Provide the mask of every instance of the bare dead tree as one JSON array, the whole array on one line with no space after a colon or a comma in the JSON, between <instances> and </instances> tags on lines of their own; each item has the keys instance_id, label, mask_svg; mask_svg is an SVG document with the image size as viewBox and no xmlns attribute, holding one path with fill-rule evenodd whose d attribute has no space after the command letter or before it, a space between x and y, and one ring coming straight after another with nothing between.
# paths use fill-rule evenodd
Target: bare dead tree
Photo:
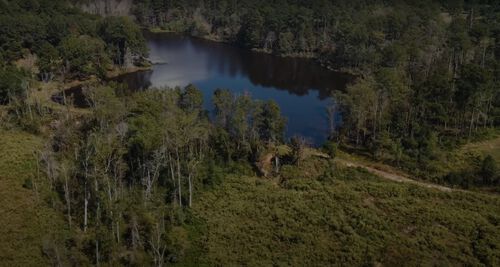
<instances>
[{"instance_id":1,"label":"bare dead tree","mask_svg":"<svg viewBox=\"0 0 500 267\"><path fill-rule=\"evenodd\" d=\"M163 215L161 215L159 221L155 225L153 229L153 234L151 235L151 239L149 242L153 251L153 256L155 264L155 266L160 267L164 266L164 261L166 249L167 248L165 242L163 241L163 237L165 233L165 221Z\"/></svg>"}]
</instances>

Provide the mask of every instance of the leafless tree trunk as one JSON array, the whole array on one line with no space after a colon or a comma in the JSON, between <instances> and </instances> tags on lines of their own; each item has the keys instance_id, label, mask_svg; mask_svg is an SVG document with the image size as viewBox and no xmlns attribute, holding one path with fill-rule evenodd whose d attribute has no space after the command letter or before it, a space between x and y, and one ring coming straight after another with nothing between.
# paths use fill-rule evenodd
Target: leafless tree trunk
<instances>
[{"instance_id":1,"label":"leafless tree trunk","mask_svg":"<svg viewBox=\"0 0 500 267\"><path fill-rule=\"evenodd\" d=\"M117 243L120 243L120 223L118 219L116 222L116 237Z\"/></svg>"},{"instance_id":2,"label":"leafless tree trunk","mask_svg":"<svg viewBox=\"0 0 500 267\"><path fill-rule=\"evenodd\" d=\"M88 222L88 206L90 195L89 189L88 188L89 168L90 158L92 153L88 150L92 148L85 147L85 156L83 160L84 172L84 232L88 231L87 230Z\"/></svg>"},{"instance_id":3,"label":"leafless tree trunk","mask_svg":"<svg viewBox=\"0 0 500 267\"><path fill-rule=\"evenodd\" d=\"M64 188L64 193L67 209L67 217L70 230L72 225L71 210L71 199L70 195L69 182L68 175L65 171L64 176L64 181L65 179Z\"/></svg>"},{"instance_id":4,"label":"leafless tree trunk","mask_svg":"<svg viewBox=\"0 0 500 267\"><path fill-rule=\"evenodd\" d=\"M189 207L192 207L192 198L193 192L192 181L192 177L191 173L189 173L188 178L189 195Z\"/></svg>"},{"instance_id":5,"label":"leafless tree trunk","mask_svg":"<svg viewBox=\"0 0 500 267\"><path fill-rule=\"evenodd\" d=\"M84 188L85 186L84 193L84 232L88 231L87 230L88 220L88 203L89 193L87 191L87 183L85 182Z\"/></svg>"},{"instance_id":6,"label":"leafless tree trunk","mask_svg":"<svg viewBox=\"0 0 500 267\"><path fill-rule=\"evenodd\" d=\"M332 104L327 107L327 112L329 124L329 137L331 137L334 135L335 131L335 118L336 108L333 102Z\"/></svg>"},{"instance_id":7,"label":"leafless tree trunk","mask_svg":"<svg viewBox=\"0 0 500 267\"><path fill-rule=\"evenodd\" d=\"M100 212L100 206L99 202L97 202L96 213L95 220L96 218L96 232L95 241L96 249L95 247L96 259L96 266L100 266L100 255L99 244L99 240L97 232L98 226L99 228Z\"/></svg>"},{"instance_id":8,"label":"leafless tree trunk","mask_svg":"<svg viewBox=\"0 0 500 267\"><path fill-rule=\"evenodd\" d=\"M165 224L163 216L160 218L160 222L155 225L154 230L152 237L152 240L150 240L150 244L152 249L154 253L154 256L155 266L162 267L164 264L164 260L166 249L166 247L163 241L163 237L165 230Z\"/></svg>"},{"instance_id":9,"label":"leafless tree trunk","mask_svg":"<svg viewBox=\"0 0 500 267\"><path fill-rule=\"evenodd\" d=\"M133 214L131 221L131 234L132 244L132 248L134 251L137 250L141 243L141 239L138 227L137 217L134 215Z\"/></svg>"},{"instance_id":10,"label":"leafless tree trunk","mask_svg":"<svg viewBox=\"0 0 500 267\"><path fill-rule=\"evenodd\" d=\"M178 148L176 148L176 156L177 170L178 188L179 206L183 207L182 206L182 192L181 175L181 168L180 164L179 153Z\"/></svg>"}]
</instances>

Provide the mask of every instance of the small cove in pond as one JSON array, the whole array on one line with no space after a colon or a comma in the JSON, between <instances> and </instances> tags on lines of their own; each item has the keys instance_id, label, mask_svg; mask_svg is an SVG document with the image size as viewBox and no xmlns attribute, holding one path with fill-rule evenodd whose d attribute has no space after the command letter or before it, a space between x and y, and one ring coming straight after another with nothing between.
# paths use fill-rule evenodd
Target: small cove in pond
<instances>
[{"instance_id":1,"label":"small cove in pond","mask_svg":"<svg viewBox=\"0 0 500 267\"><path fill-rule=\"evenodd\" d=\"M274 100L280 106L282 114L287 118L287 137L297 135L304 136L314 144L318 145L326 140L329 126L326 108L332 101L328 98L334 90L342 90L352 80L351 76L327 70L312 60L300 58L284 58L251 51L229 45L176 34L153 34L147 33L146 38L150 51L150 60L155 64L151 71L139 72L124 75L114 80L126 83L131 90L142 90L153 87L183 87L192 83L204 93L205 108L211 111L213 108L211 99L214 91L219 88L230 89L235 95L249 93L254 99L267 100Z\"/></svg>"}]
</instances>

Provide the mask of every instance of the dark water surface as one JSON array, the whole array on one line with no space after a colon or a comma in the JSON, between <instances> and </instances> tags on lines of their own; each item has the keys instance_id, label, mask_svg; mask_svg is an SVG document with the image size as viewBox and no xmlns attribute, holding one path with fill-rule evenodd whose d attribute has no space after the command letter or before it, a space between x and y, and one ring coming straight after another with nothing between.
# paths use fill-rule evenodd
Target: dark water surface
<instances>
[{"instance_id":1,"label":"dark water surface","mask_svg":"<svg viewBox=\"0 0 500 267\"><path fill-rule=\"evenodd\" d=\"M218 88L229 89L236 94L250 93L254 99L268 100L272 99L278 103L284 116L288 119L287 136L300 135L305 137L315 144L319 144L327 138L328 124L326 106L330 103L329 97L333 90L343 89L351 79L348 75L342 74L327 70L312 60L302 59L282 58L262 53L254 52L228 45L174 34L145 34L150 50L150 59L155 65L151 71L128 74L119 79L129 84L130 89L145 89L151 87L172 87L179 86L183 87L191 83L203 91L205 99L205 108L212 110L211 99L214 91Z\"/></svg>"},{"instance_id":2,"label":"dark water surface","mask_svg":"<svg viewBox=\"0 0 500 267\"><path fill-rule=\"evenodd\" d=\"M261 53L252 52L229 45L173 34L146 34L150 52L150 60L155 64L152 71L127 75L124 79L131 88L143 89L148 87L179 86L185 86L191 83L195 85L204 92L206 108L212 110L211 99L214 91L218 88L227 88L237 94L249 93L253 98L265 100L272 99L278 103L284 116L288 119L287 136L302 135L318 145L326 139L328 130L328 123L326 108L330 100L328 98L333 90L344 89L351 78L346 75L327 70L312 60L305 59L283 58Z\"/></svg>"}]
</instances>

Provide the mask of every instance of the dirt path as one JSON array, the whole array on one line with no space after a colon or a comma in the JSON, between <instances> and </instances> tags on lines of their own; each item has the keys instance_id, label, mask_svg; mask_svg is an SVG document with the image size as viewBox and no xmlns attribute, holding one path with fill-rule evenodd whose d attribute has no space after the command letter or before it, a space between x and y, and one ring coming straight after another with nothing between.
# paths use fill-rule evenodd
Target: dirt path
<instances>
[{"instance_id":1,"label":"dirt path","mask_svg":"<svg viewBox=\"0 0 500 267\"><path fill-rule=\"evenodd\" d=\"M436 184L428 183L409 178L409 176L402 173L398 170L390 170L393 169L389 166L385 165L383 167L384 170L379 169L362 162L357 161L343 158L336 157L334 161L348 167L362 168L375 175L385 179L397 182L404 183L408 183L416 185L439 190L445 192L456 192L458 191L465 192L465 190L456 189ZM331 157L326 154L315 149L306 149L306 155L316 157L327 159Z\"/></svg>"},{"instance_id":2,"label":"dirt path","mask_svg":"<svg viewBox=\"0 0 500 267\"><path fill-rule=\"evenodd\" d=\"M415 180L403 175L377 169L363 164L342 159L336 159L335 161L339 163L348 167L362 168L373 174L385 179L397 182L414 184L425 187L435 189L446 192L461 191L463 190L454 189L449 187L428 183Z\"/></svg>"},{"instance_id":3,"label":"dirt path","mask_svg":"<svg viewBox=\"0 0 500 267\"><path fill-rule=\"evenodd\" d=\"M385 179L397 182L405 183L409 183L446 192L469 192L466 190L453 188L436 184L429 183L410 178L410 176L392 168L389 166L384 165L379 168L372 166L368 163L359 162L359 161L341 158L336 158L335 161L343 165L350 167L359 167L364 169L373 174ZM500 161L500 136L487 140L468 144L458 150L462 153L471 153L471 152L480 154L484 156L489 155L493 156L498 161Z\"/></svg>"}]
</instances>

